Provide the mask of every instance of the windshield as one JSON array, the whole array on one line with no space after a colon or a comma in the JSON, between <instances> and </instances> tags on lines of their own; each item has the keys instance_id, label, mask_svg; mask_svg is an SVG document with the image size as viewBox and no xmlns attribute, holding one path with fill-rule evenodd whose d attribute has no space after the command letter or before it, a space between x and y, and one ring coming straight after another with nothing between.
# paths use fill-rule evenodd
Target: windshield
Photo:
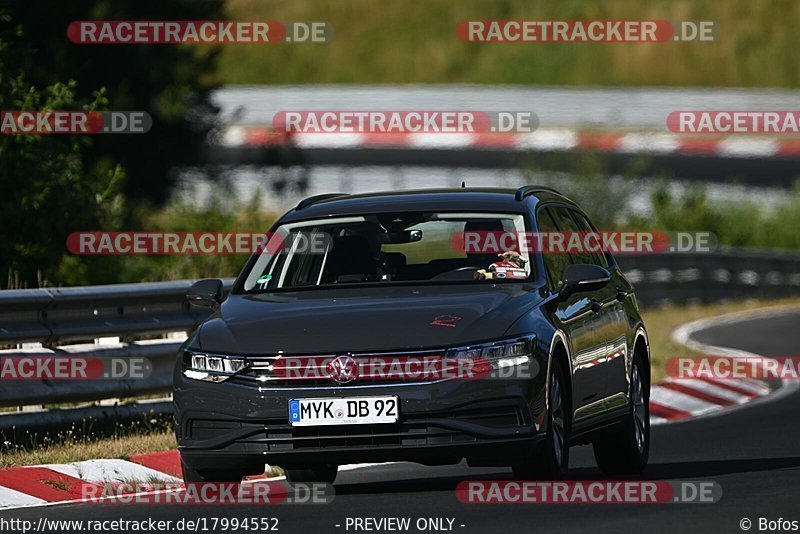
<instances>
[{"instance_id":1,"label":"windshield","mask_svg":"<svg viewBox=\"0 0 800 534\"><path fill-rule=\"evenodd\" d=\"M464 246L464 235L507 232L517 234L525 231L524 217L519 214L402 212L306 221L282 225L271 235L264 252L258 255L247 273L243 288L245 292L255 292L318 287L336 287L355 284L430 283L476 283L520 281L530 278L531 270L528 253L515 250L476 250Z\"/></svg>"}]
</instances>

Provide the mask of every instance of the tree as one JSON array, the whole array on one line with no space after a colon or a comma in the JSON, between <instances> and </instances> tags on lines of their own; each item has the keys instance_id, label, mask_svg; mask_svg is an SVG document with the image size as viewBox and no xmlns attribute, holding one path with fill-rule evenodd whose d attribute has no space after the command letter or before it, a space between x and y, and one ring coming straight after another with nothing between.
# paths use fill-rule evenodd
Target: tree
<instances>
[{"instance_id":1,"label":"tree","mask_svg":"<svg viewBox=\"0 0 800 534\"><path fill-rule=\"evenodd\" d=\"M113 224L113 219L119 216L124 206L120 191L124 175L122 168L111 159L97 160L88 167L84 156L91 149L92 139L86 136L40 135L20 135L2 134L0 138L0 187L3 191L0 219L3 237L0 241L0 264L4 286L36 286L46 277L57 272L67 257L64 244L68 233L74 229L101 224ZM24 42L24 30L18 26L10 26L0 32L0 109L8 110L71 109L99 110L107 103L102 91L95 92L90 99L81 100L76 97L77 82L53 83L40 90L31 85L23 72L23 65L30 56L30 49ZM7 15L0 14L5 24L9 22Z\"/></svg>"},{"instance_id":2,"label":"tree","mask_svg":"<svg viewBox=\"0 0 800 534\"><path fill-rule=\"evenodd\" d=\"M134 207L139 204L163 205L172 182L169 170L195 160L216 117L216 110L209 100L216 50L204 45L80 45L69 42L66 29L73 20L134 19L196 20L221 18L221 0L192 2L187 0L152 5L130 0L79 0L49 4L45 12L37 2L21 2L0 11L0 110L84 109L89 110L147 110L154 122L149 133L87 136L59 135L0 135L0 186L3 192L0 208L0 287L34 287L50 281L60 284L112 282L119 260L70 256L65 249L66 238L72 231L135 228Z\"/></svg>"},{"instance_id":3,"label":"tree","mask_svg":"<svg viewBox=\"0 0 800 534\"><path fill-rule=\"evenodd\" d=\"M23 67L30 83L41 88L59 80L75 79L79 82L76 88L78 98L88 98L96 88L105 87L109 110L144 110L153 117L153 126L147 134L98 136L86 158L88 164L110 157L121 163L128 177L124 191L133 202L143 200L159 205L165 202L173 180L169 171L176 166L195 163L209 130L214 126L217 110L210 102L210 93L216 86L213 77L218 49L212 45L74 44L67 38L67 28L71 22L78 20L216 20L224 19L221 0L178 0L152 3L133 0L74 0L48 3L45 11L39 2L20 2L8 11L14 22L25 29L25 39L32 51Z\"/></svg>"}]
</instances>

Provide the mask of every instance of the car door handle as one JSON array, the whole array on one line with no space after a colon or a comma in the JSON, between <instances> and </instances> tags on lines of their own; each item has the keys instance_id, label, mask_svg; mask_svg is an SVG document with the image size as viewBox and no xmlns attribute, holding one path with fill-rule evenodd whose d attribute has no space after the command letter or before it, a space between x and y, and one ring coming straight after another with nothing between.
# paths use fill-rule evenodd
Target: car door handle
<instances>
[{"instance_id":1,"label":"car door handle","mask_svg":"<svg viewBox=\"0 0 800 534\"><path fill-rule=\"evenodd\" d=\"M603 307L603 302L597 299L591 299L591 307L592 311L596 313L601 311Z\"/></svg>"}]
</instances>

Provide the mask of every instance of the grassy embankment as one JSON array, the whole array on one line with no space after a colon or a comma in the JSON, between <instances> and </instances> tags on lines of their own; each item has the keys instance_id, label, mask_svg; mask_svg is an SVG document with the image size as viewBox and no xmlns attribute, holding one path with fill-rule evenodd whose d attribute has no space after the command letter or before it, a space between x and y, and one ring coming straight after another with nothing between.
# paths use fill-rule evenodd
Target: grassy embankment
<instances>
[{"instance_id":1,"label":"grassy embankment","mask_svg":"<svg viewBox=\"0 0 800 534\"><path fill-rule=\"evenodd\" d=\"M327 44L226 45L220 58L218 78L223 83L239 84L392 83L442 83L752 87L799 87L800 66L795 58L800 41L795 22L800 18L800 3L789 0L754 2L746 0L715 2L704 0L654 0L650 2L610 2L589 4L580 0L553 2L517 0L465 0L455 3L448 0L432 0L424 2L370 0L326 1L228 0L229 17L242 20L327 21L333 26L333 39ZM465 19L522 19L551 20L624 19L711 20L720 23L720 36L716 42L660 43L465 43L456 38L455 25Z\"/></svg>"}]
</instances>

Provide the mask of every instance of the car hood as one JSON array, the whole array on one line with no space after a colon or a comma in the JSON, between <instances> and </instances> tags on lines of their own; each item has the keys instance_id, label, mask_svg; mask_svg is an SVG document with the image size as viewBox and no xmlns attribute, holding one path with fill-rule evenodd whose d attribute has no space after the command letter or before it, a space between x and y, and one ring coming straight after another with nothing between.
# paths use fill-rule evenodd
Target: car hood
<instances>
[{"instance_id":1,"label":"car hood","mask_svg":"<svg viewBox=\"0 0 800 534\"><path fill-rule=\"evenodd\" d=\"M242 354L268 354L280 351L298 354L310 354L439 348L502 337L515 320L541 300L539 291L530 284L511 283L479 286L394 287L354 288L246 295L231 295L214 315L198 331L199 349L211 352Z\"/></svg>"}]
</instances>

